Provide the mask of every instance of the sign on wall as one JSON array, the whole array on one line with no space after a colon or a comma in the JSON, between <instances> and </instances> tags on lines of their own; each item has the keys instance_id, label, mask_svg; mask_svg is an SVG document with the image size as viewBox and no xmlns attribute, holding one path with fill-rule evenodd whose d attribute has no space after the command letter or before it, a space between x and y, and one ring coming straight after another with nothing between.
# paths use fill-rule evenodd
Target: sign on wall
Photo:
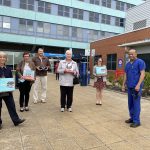
<instances>
[{"instance_id":1,"label":"sign on wall","mask_svg":"<svg viewBox=\"0 0 150 150\"><path fill-rule=\"evenodd\" d=\"M118 67L121 68L123 64L123 60L122 59L118 59Z\"/></svg>"}]
</instances>

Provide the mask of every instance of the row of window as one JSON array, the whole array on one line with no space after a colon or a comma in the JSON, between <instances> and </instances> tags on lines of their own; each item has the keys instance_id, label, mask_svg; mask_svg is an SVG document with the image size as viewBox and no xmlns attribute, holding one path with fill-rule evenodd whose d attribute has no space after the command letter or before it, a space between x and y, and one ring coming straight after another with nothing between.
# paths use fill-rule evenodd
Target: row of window
<instances>
[{"instance_id":1,"label":"row of window","mask_svg":"<svg viewBox=\"0 0 150 150\"><path fill-rule=\"evenodd\" d=\"M39 1L37 1L38 10L36 11L40 12L47 13L49 14L62 16L66 17L70 17L82 20L94 22L99 23L99 22L102 23L112 25L123 27L124 27L124 18L115 17L103 14L101 14L93 12L86 11L79 9L75 8L71 8L67 6L57 5L51 4L47 2ZM34 0L20 0L20 8L31 10L35 9L34 8ZM9 1L10 4L10 0L1 0L0 1L3 5L5 1L5 4L8 1Z\"/></svg>"},{"instance_id":2,"label":"row of window","mask_svg":"<svg viewBox=\"0 0 150 150\"><path fill-rule=\"evenodd\" d=\"M89 0L89 3L92 4L99 5L110 8L113 8L117 10L125 11L134 6L135 6L135 5L123 2L116 0ZM35 10L34 7L36 4L37 1L38 3L38 11L48 13L50 13L50 3L42 1L32 0L19 0L20 6L20 8L31 10ZM11 6L11 1L13 0L0 0L0 4L7 6ZM87 2L86 0L78 0L80 1ZM113 7L114 6L116 7Z\"/></svg>"},{"instance_id":3,"label":"row of window","mask_svg":"<svg viewBox=\"0 0 150 150\"><path fill-rule=\"evenodd\" d=\"M110 8L113 8L117 10L125 11L132 7L136 6L135 5L123 2L116 0L88 0L90 1L84 0L80 0L78 1L87 2L91 4L99 5Z\"/></svg>"},{"instance_id":4,"label":"row of window","mask_svg":"<svg viewBox=\"0 0 150 150\"><path fill-rule=\"evenodd\" d=\"M62 25L52 24L45 22L36 21L24 19L15 18L3 16L0 16L0 31L5 32L9 32L19 34L30 35L34 36L38 36L54 38L72 40L82 42L87 42L95 40L102 38L112 36L116 34L114 33L113 33L102 31L92 30L74 27L66 26Z\"/></svg>"}]
</instances>

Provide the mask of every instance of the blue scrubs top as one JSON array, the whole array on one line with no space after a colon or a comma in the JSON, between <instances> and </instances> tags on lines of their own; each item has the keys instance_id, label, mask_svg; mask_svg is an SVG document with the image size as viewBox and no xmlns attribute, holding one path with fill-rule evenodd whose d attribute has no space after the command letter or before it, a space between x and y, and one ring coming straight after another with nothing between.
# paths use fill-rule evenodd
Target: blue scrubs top
<instances>
[{"instance_id":1,"label":"blue scrubs top","mask_svg":"<svg viewBox=\"0 0 150 150\"><path fill-rule=\"evenodd\" d=\"M139 73L143 70L145 70L146 66L144 61L140 59L137 58L133 63L129 62L126 64L125 70L127 79L126 81L127 87L131 88L135 88L139 81L139 80L141 73ZM143 82L141 85L142 87Z\"/></svg>"}]
</instances>

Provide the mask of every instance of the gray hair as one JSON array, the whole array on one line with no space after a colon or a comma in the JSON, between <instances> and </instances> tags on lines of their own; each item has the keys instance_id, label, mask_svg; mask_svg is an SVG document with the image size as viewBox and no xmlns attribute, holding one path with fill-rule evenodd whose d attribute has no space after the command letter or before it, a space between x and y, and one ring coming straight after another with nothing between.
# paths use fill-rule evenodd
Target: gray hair
<instances>
[{"instance_id":1,"label":"gray hair","mask_svg":"<svg viewBox=\"0 0 150 150\"><path fill-rule=\"evenodd\" d=\"M72 56L72 51L70 50L66 50L65 55L67 52L71 53Z\"/></svg>"},{"instance_id":2,"label":"gray hair","mask_svg":"<svg viewBox=\"0 0 150 150\"><path fill-rule=\"evenodd\" d=\"M7 62L8 58L6 53L2 51L0 51L0 56L4 56L2 57L6 58L6 62L5 63Z\"/></svg>"},{"instance_id":3,"label":"gray hair","mask_svg":"<svg viewBox=\"0 0 150 150\"><path fill-rule=\"evenodd\" d=\"M4 56L7 60L7 54L5 52L1 51L0 52L0 56Z\"/></svg>"}]
</instances>

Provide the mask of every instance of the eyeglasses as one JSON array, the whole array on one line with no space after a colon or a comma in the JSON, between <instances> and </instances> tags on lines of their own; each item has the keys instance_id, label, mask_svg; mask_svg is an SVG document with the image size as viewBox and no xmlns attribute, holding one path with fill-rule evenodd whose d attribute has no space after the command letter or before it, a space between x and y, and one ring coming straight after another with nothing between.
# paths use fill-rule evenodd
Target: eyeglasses
<instances>
[{"instance_id":1,"label":"eyeglasses","mask_svg":"<svg viewBox=\"0 0 150 150\"><path fill-rule=\"evenodd\" d=\"M98 62L103 62L99 60Z\"/></svg>"}]
</instances>

